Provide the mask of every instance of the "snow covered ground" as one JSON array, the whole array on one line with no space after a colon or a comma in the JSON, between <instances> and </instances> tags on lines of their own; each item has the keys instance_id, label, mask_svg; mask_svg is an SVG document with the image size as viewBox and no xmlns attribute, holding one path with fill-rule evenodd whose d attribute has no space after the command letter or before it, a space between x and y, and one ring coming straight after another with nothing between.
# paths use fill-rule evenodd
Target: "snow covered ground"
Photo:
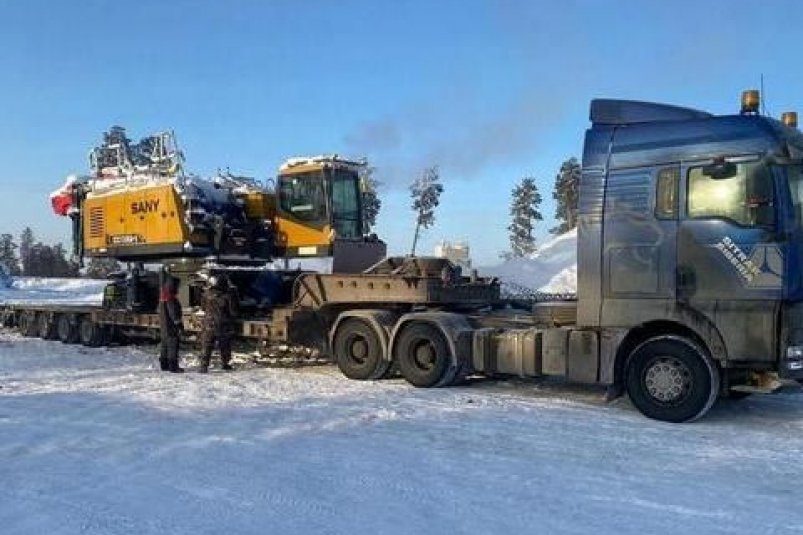
<instances>
[{"instance_id":1,"label":"snow covered ground","mask_svg":"<svg viewBox=\"0 0 803 535\"><path fill-rule=\"evenodd\" d=\"M13 277L10 287L0 286L0 304L12 304L16 303L62 305L100 305L102 301L103 288L108 284L109 280L67 278Z\"/></svg>"},{"instance_id":2,"label":"snow covered ground","mask_svg":"<svg viewBox=\"0 0 803 535\"><path fill-rule=\"evenodd\" d=\"M577 231L574 229L545 242L531 258L517 258L506 261L499 265L486 268L480 268L479 271L482 275L499 277L503 284L511 285L514 292L516 287L548 293L575 293L577 286L577 251Z\"/></svg>"},{"instance_id":3,"label":"snow covered ground","mask_svg":"<svg viewBox=\"0 0 803 535\"><path fill-rule=\"evenodd\" d=\"M646 420L624 400L605 406L598 390L529 383L482 382L446 389L416 390L401 381L350 382L329 366L289 370L246 367L232 373L170 375L155 372L153 348L83 348L0 333L0 531L5 534L167 534L540 533L658 534L663 533L803 533L801 493L803 446L803 394L797 391L718 404L706 418L694 424L674 425Z\"/></svg>"}]
</instances>

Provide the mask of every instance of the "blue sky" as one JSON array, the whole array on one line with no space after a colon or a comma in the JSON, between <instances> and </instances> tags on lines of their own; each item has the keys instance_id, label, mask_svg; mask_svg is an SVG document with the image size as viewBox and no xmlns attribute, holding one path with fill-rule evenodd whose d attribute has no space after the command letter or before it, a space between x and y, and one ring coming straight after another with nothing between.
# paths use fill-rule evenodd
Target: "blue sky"
<instances>
[{"instance_id":1,"label":"blue sky","mask_svg":"<svg viewBox=\"0 0 803 535\"><path fill-rule=\"evenodd\" d=\"M590 98L603 96L672 102L720 113L736 112L740 90L757 85L763 72L769 111L803 110L799 23L803 2L691 1L387 1L352 0L278 1L30 1L0 0L0 231L18 232L27 223L46 241L69 240L69 222L51 215L46 197L69 173L86 171L86 153L110 124L126 125L132 138L165 128L176 129L190 170L207 175L221 166L260 178L273 176L281 160L292 155L335 152L350 156L367 156L378 169L384 203L378 230L395 253L408 250L414 221L405 186L424 166L439 164L445 188L435 227L425 233L420 252L428 252L440 238L469 241L479 264L493 263L507 244L509 190L522 176L535 176L545 198L541 240L552 223L551 187L561 160L580 154Z\"/></svg>"}]
</instances>

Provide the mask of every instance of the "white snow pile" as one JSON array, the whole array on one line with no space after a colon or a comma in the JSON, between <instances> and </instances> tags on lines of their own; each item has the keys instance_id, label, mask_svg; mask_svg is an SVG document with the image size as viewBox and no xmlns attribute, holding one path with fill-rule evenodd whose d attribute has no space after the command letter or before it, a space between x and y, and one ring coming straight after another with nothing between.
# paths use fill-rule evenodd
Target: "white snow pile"
<instances>
[{"instance_id":1,"label":"white snow pile","mask_svg":"<svg viewBox=\"0 0 803 535\"><path fill-rule=\"evenodd\" d=\"M109 280L68 278L18 277L11 279L10 286L5 287L0 284L0 304L85 305L98 305L102 303L103 288L108 284Z\"/></svg>"},{"instance_id":2,"label":"white snow pile","mask_svg":"<svg viewBox=\"0 0 803 535\"><path fill-rule=\"evenodd\" d=\"M516 289L561 294L576 292L577 284L577 230L573 229L543 244L533 256L528 258L517 258L506 261L499 265L481 269L481 273L486 276L493 276L499 278L503 286L507 285L512 293L516 293Z\"/></svg>"},{"instance_id":3,"label":"white snow pile","mask_svg":"<svg viewBox=\"0 0 803 535\"><path fill-rule=\"evenodd\" d=\"M330 366L294 369L237 368L233 373L166 375L155 370L156 348L113 347L93 349L0 333L0 518L3 535L68 534L126 535L287 534L579 534L655 535L692 532L706 534L800 533L803 517L800 499L803 447L803 394L797 389L774 395L719 402L705 418L693 424L674 425L645 419L624 399L606 406L598 389L557 390L545 384L484 381L446 389L416 389L399 380L351 382Z\"/></svg>"}]
</instances>

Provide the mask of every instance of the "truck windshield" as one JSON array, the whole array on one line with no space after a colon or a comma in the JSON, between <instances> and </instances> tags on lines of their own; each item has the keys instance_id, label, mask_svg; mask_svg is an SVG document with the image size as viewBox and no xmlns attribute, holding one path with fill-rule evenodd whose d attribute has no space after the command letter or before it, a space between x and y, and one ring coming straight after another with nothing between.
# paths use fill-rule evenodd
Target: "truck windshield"
<instances>
[{"instance_id":1,"label":"truck windshield","mask_svg":"<svg viewBox=\"0 0 803 535\"><path fill-rule=\"evenodd\" d=\"M280 205L282 210L303 221L317 221L326 220L326 202L323 178L321 171L282 176L279 177L279 189Z\"/></svg>"},{"instance_id":2,"label":"truck windshield","mask_svg":"<svg viewBox=\"0 0 803 535\"><path fill-rule=\"evenodd\" d=\"M333 225L337 238L356 238L361 236L360 188L357 174L342 170L337 170L333 173L332 192Z\"/></svg>"}]
</instances>

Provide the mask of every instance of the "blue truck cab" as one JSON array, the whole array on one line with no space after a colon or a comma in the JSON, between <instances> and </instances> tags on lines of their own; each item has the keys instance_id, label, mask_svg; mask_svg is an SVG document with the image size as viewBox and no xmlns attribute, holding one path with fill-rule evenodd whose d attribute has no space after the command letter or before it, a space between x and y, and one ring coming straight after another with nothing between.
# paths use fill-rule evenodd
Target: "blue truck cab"
<instances>
[{"instance_id":1,"label":"blue truck cab","mask_svg":"<svg viewBox=\"0 0 803 535\"><path fill-rule=\"evenodd\" d=\"M586 131L578 211L578 259L577 328L600 332L599 381L629 394L634 404L648 416L670 421L688 421L705 413L718 396L741 396L775 389L782 379L803 379L803 136L791 120L783 122L757 113L757 96L752 92L743 99L742 113L724 116L664 104L601 99L590 102L591 127Z\"/></svg>"}]
</instances>

